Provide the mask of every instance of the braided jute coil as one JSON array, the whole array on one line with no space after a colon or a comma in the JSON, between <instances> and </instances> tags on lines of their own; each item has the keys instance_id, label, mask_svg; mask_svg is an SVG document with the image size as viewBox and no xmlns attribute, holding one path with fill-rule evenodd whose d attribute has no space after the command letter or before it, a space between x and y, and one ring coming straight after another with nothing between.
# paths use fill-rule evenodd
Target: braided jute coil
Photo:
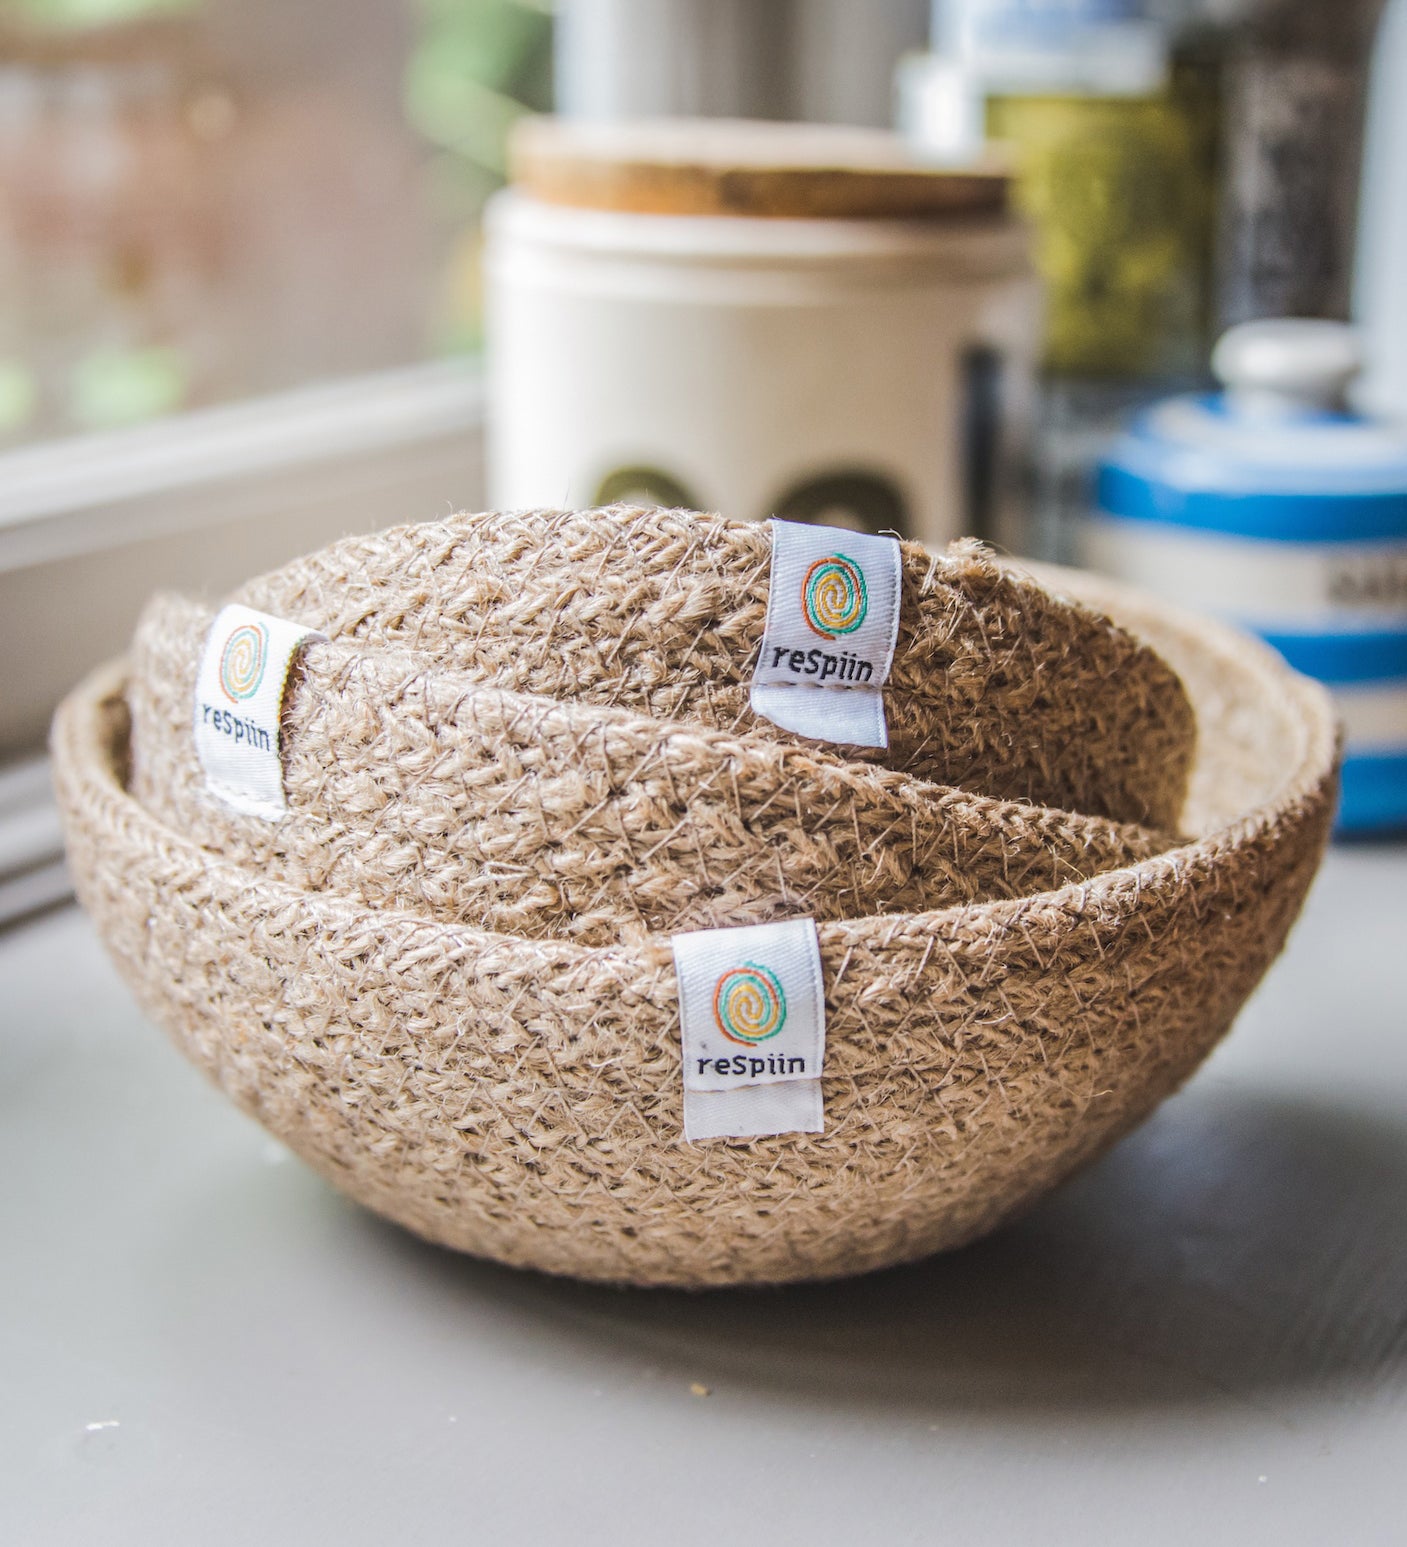
<instances>
[{"instance_id":1,"label":"braided jute coil","mask_svg":"<svg viewBox=\"0 0 1407 1547\"><path fill-rule=\"evenodd\" d=\"M1044 584L1111 612L1179 671L1197 716L1198 751L1180 830L1162 851L1054 888L916 911L856 914L818 924L827 1024L824 1132L690 1144L683 1140L677 985L668 937L651 931L605 944L487 931L416 906L371 906L349 886L273 876L230 826L193 832L152 786L145 805L128 793L127 667L118 666L80 686L55 719L55 770L78 892L143 1006L231 1096L339 1187L430 1239L520 1265L597 1279L687 1286L795 1280L861 1271L964 1242L1000 1223L1113 1142L1183 1080L1212 1047L1283 942L1323 851L1335 789L1336 731L1325 696L1252 641L1085 577L1055 573ZM394 671L413 634L424 658L425 619L403 626L341 630ZM329 681L352 664L332 656Z\"/></svg>"},{"instance_id":2,"label":"braided jute coil","mask_svg":"<svg viewBox=\"0 0 1407 1547\"><path fill-rule=\"evenodd\" d=\"M210 798L194 747L190 718L196 666L213 614L178 597L155 597L139 624L132 654L133 793L200 843L293 884L517 935L566 935L588 945L804 915L820 919L928 909L1048 890L1154 854L1170 840L1142 828L939 786L796 741L657 720L626 711L507 692L434 667L407 651L316 642L306 647L284 698L282 737L287 818L276 823L237 814Z\"/></svg>"}]
</instances>

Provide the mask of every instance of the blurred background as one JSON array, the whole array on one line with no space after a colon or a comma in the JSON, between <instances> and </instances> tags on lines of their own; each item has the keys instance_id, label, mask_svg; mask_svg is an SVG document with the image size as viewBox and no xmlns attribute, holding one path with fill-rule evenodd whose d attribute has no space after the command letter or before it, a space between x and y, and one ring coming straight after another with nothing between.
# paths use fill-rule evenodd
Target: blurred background
<instances>
[{"instance_id":1,"label":"blurred background","mask_svg":"<svg viewBox=\"0 0 1407 1547\"><path fill-rule=\"evenodd\" d=\"M0 696L0 890L13 912L61 883L41 821L39 752L54 703L83 670L122 647L143 598L158 585L220 591L338 534L480 505L644 499L901 531L935 544L972 532L1015 554L1096 564L1254 626L1340 692L1362 781L1344 826L1374 832L1407 826L1407 93L1406 0L719 0L0 0L0 640L10 664ZM735 210L684 191L690 160L707 165L716 193L740 166L767 172L759 207ZM795 203L795 174L841 165L851 178L837 208ZM767 122L827 125L814 136L764 132ZM703 120L748 120L719 139ZM522 120L559 115L537 139Z\"/></svg>"}]
</instances>

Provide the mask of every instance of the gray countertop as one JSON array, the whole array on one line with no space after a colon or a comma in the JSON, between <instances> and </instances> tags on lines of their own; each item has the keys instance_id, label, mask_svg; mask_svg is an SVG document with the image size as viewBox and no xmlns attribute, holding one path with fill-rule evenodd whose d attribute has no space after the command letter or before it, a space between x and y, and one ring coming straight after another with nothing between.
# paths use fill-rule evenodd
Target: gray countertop
<instances>
[{"instance_id":1,"label":"gray countertop","mask_svg":"<svg viewBox=\"0 0 1407 1547\"><path fill-rule=\"evenodd\" d=\"M1407 1539L1407 848L1335 850L1287 951L1227 1042L1189 1087L1104 1161L1005 1234L962 1253L850 1283L778 1292L695 1295L606 1291L514 1273L426 1247L341 1200L206 1085L133 1007L79 912L65 908L0 936L0 1542L7 1544L262 1544L545 1541L576 1544L1005 1543L1400 1543Z\"/></svg>"}]
</instances>

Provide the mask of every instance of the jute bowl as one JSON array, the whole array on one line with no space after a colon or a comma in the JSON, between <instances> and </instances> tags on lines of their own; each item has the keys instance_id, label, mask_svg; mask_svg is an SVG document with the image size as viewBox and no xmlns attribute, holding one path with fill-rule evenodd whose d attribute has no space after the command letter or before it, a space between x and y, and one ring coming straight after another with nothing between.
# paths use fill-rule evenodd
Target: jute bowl
<instances>
[{"instance_id":1,"label":"jute bowl","mask_svg":"<svg viewBox=\"0 0 1407 1547\"><path fill-rule=\"evenodd\" d=\"M190 718L195 669L213 614L179 597L158 596L140 620L131 656L132 793L193 840L274 880L528 938L555 935L600 945L665 933L805 916L824 919L931 909L1049 890L1155 854L1173 841L1144 828L934 784L796 740L653 719L630 711L505 691L431 664L424 654L327 642L306 646L284 697L281 740L288 815L276 823L235 813L209 796L194 747Z\"/></svg>"},{"instance_id":2,"label":"jute bowl","mask_svg":"<svg viewBox=\"0 0 1407 1547\"><path fill-rule=\"evenodd\" d=\"M627 708L654 718L725 729L753 728L748 691L767 610L772 541L766 526L696 513L617 505L603 510L466 514L340 542L250 583L234 599L350 643L406 649L500 687L555 699ZM891 746L885 754L846 748L848 759L878 761L936 783L1155 828L1175 828L1192 758L1192 712L1176 676L1157 655L1101 614L1055 599L1046 588L996 564L977 545L957 544L938 556L911 542L903 545L900 633L885 695ZM773 741L787 733L763 726Z\"/></svg>"},{"instance_id":3,"label":"jute bowl","mask_svg":"<svg viewBox=\"0 0 1407 1547\"><path fill-rule=\"evenodd\" d=\"M668 939L655 935L594 948L570 940L498 934L269 877L258 865L212 853L127 794L126 667L91 678L61 708L54 731L55 770L77 890L142 1005L232 1097L338 1187L431 1240L508 1262L592 1279L690 1286L788 1281L860 1272L966 1242L1001 1223L1111 1144L1184 1080L1221 1036L1283 942L1323 852L1335 789L1336 729L1325 695L1248 639L1086 577L1048 572L1046 584L1106 610L1151 644L1180 672L1196 710L1199 748L1181 830L1193 835L1158 854L1058 889L935 910L825 921L818 926L826 995L825 1132L736 1141L683 1142L676 982Z\"/></svg>"}]
</instances>

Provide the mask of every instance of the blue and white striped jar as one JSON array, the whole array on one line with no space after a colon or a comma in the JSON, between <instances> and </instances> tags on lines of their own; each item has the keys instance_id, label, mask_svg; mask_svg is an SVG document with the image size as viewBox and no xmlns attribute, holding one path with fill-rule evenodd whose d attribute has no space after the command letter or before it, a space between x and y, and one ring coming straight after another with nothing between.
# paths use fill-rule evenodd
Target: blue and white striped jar
<instances>
[{"instance_id":1,"label":"blue and white striped jar","mask_svg":"<svg viewBox=\"0 0 1407 1547\"><path fill-rule=\"evenodd\" d=\"M1213 360L1226 392L1170 399L1146 413L1117 444L1099 469L1096 506L1085 533L1085 562L1168 598L1240 623L1273 644L1295 668L1326 683L1336 699L1345 726L1346 748L1339 830L1349 834L1407 830L1407 434L1343 410L1342 393L1359 366L1357 341L1350 328L1327 322L1277 321L1246 324L1226 334Z\"/></svg>"}]
</instances>

